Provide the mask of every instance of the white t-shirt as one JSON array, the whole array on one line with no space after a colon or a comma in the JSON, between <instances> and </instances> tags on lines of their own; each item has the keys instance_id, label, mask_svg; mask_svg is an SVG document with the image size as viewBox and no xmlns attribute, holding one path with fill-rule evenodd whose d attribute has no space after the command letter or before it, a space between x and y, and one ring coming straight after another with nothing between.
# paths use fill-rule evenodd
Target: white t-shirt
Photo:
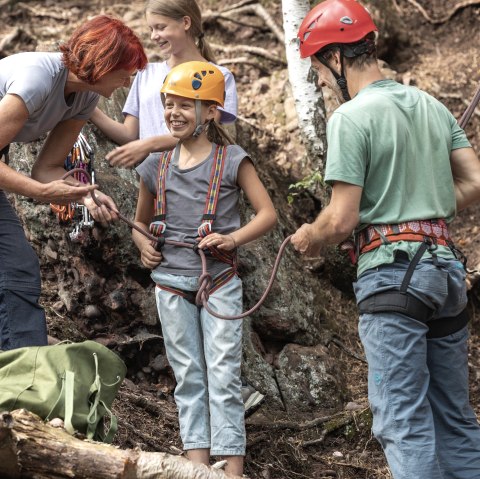
<instances>
[{"instance_id":1,"label":"white t-shirt","mask_svg":"<svg viewBox=\"0 0 480 479\"><path fill-rule=\"evenodd\" d=\"M148 63L147 67L143 70L138 72L133 82L123 110L124 115L129 114L139 119L139 138L143 139L148 137L169 134L164 118L164 108L161 100L160 91L165 78L170 70L166 62L159 63ZM224 74L225 80L226 95L224 108L219 108L222 116L221 121L224 123L230 123L235 121L237 113L237 97L235 80L231 72L226 68L221 66L215 65Z\"/></svg>"}]
</instances>

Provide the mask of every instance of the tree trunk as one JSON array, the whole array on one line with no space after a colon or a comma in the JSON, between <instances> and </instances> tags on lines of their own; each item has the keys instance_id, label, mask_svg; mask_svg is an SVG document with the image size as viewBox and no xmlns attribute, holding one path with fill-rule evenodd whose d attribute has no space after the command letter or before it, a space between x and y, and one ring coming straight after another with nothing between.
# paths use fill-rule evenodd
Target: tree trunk
<instances>
[{"instance_id":1,"label":"tree trunk","mask_svg":"<svg viewBox=\"0 0 480 479\"><path fill-rule=\"evenodd\" d=\"M0 415L0 475L1 479L33 478L38 479L61 478L92 479L224 479L237 477L216 469L194 463L184 458L163 453L152 453L135 450L125 450L99 443L77 439L60 428L55 428L45 423L36 415L22 409Z\"/></svg>"},{"instance_id":2,"label":"tree trunk","mask_svg":"<svg viewBox=\"0 0 480 479\"><path fill-rule=\"evenodd\" d=\"M325 131L326 119L324 102L321 90L316 84L317 77L311 68L311 63L309 59L301 59L300 57L297 34L302 21L310 9L310 4L308 0L282 0L283 22L285 33L285 43L289 80L291 85L300 127L311 164L315 169L323 171L324 165L323 159L326 148L325 141Z\"/></svg>"}]
</instances>

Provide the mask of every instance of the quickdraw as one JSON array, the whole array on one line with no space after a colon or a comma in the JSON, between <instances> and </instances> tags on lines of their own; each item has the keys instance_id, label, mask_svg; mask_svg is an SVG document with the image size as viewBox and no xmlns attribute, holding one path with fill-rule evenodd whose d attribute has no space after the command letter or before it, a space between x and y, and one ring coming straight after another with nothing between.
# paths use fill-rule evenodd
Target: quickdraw
<instances>
[{"instance_id":1,"label":"quickdraw","mask_svg":"<svg viewBox=\"0 0 480 479\"><path fill-rule=\"evenodd\" d=\"M94 183L95 179L95 175L93 167L94 157L94 152L88 143L84 135L80 133L64 163L64 167L66 171L76 170L73 175L75 179L85 184ZM85 233L85 229L93 227L94 221L87 208L83 205L76 203L71 203L64 205L50 204L52 210L57 216L60 223L71 223L75 221L74 229L69 233L70 239L74 242L80 242L84 239Z\"/></svg>"}]
</instances>

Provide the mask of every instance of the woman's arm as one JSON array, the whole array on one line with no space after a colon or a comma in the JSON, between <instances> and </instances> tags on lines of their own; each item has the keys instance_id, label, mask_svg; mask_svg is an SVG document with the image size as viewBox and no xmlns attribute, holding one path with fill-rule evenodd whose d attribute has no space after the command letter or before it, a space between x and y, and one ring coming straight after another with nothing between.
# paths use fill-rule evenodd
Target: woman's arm
<instances>
[{"instance_id":1,"label":"woman's arm","mask_svg":"<svg viewBox=\"0 0 480 479\"><path fill-rule=\"evenodd\" d=\"M228 235L221 235L217 233L213 233L202 239L199 244L200 248L215 246L215 247L229 251L241 245L246 244L260 237L272 229L277 222L277 217L275 209L271 200L265 188L259 178L252 163L248 159L244 159L239 166L237 181L256 213L255 217L245 225L236 231Z\"/></svg>"},{"instance_id":2,"label":"woman's arm","mask_svg":"<svg viewBox=\"0 0 480 479\"><path fill-rule=\"evenodd\" d=\"M89 185L81 187L76 187L71 185L67 182L62 180L47 184L39 180L35 177L31 178L14 170L0 161L0 188L8 191L45 202L66 203L80 200L96 187ZM22 129L28 119L29 114L26 106L23 100L17 95L7 94L0 100L0 149L12 142L16 136ZM59 179L62 175L58 175L55 179Z\"/></svg>"},{"instance_id":3,"label":"woman's arm","mask_svg":"<svg viewBox=\"0 0 480 479\"><path fill-rule=\"evenodd\" d=\"M154 198L141 178L140 182L139 193L134 223L145 231L149 231L149 227L154 215L153 204L154 206ZM156 251L150 239L134 229L132 231L132 237L135 244L140 251L142 264L148 268L153 269L162 261L162 256L161 252Z\"/></svg>"},{"instance_id":4,"label":"woman's arm","mask_svg":"<svg viewBox=\"0 0 480 479\"><path fill-rule=\"evenodd\" d=\"M126 115L123 123L117 121L111 118L103 112L100 108L96 107L89 120L98 127L105 135L116 143L122 145L138 139L139 133L139 120L134 116L128 114Z\"/></svg>"}]
</instances>

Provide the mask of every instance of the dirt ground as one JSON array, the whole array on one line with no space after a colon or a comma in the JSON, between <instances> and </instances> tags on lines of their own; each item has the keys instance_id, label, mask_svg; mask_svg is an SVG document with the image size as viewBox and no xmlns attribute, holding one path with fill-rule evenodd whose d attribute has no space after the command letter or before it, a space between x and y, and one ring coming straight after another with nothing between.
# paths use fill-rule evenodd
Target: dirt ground
<instances>
[{"instance_id":1,"label":"dirt ground","mask_svg":"<svg viewBox=\"0 0 480 479\"><path fill-rule=\"evenodd\" d=\"M247 420L248 450L246 461L246 474L253 479L339 478L372 479L386 479L391 477L379 446L371 434L367 400L366 367L356 329L356 312L352 309L339 318L345 325L342 340L332 346L332 352L348 364L347 382L348 409L356 411L352 419L325 428L324 423L310 418L286 416L269 408L268 402ZM396 31L385 50L383 57L398 81L416 85L441 99L459 119L480 83L480 2L459 2L464 6L458 9L455 0L385 0L395 11L392 29ZM84 2L69 0L51 0L20 3L2 0L0 4L4 23L3 35L0 39L0 51L7 53L19 51L19 47L34 49L36 44L66 37L73 27L88 14L93 15L102 11L123 17L142 37L151 60L158 59L142 18L142 4L137 1L129 4L103 0ZM125 382L114 408L120 418L119 429L115 442L119 447L138 447L144 450L181 454L171 383L151 385L143 381L141 370ZM225 59L242 57L237 61L226 64L236 76L239 98L239 111L243 120L269 132L274 132L280 109L261 108L279 94L271 87L270 76L278 78L278 88L282 90L288 75L281 62L247 52L234 52L218 48L217 57ZM263 48L277 58L284 58L283 46L260 18L251 15L238 22L211 19L207 25L207 38L218 45L255 45ZM479 205L461 213L454 223L452 230L457 243L469 257L469 268L480 264L480 230L478 224L480 209ZM480 415L480 317L477 311L480 300L480 289L474 284L470 292L470 309L472 313L470 353L471 381L471 400ZM294 180L301 177L291 158L295 156L295 142L290 142L291 137L300 135L297 129L284 139L283 153L271 161ZM478 108L466 130L475 148L480 151L480 117ZM213 14L236 3L230 0L204 0L204 10ZM278 26L282 23L280 1L262 1ZM48 281L43 302L50 306L56 296L54 282ZM59 319L51 306L48 310L51 324ZM266 91L266 99L258 98ZM275 142L283 141L277 134ZM259 102L251 101L254 95Z\"/></svg>"}]
</instances>

